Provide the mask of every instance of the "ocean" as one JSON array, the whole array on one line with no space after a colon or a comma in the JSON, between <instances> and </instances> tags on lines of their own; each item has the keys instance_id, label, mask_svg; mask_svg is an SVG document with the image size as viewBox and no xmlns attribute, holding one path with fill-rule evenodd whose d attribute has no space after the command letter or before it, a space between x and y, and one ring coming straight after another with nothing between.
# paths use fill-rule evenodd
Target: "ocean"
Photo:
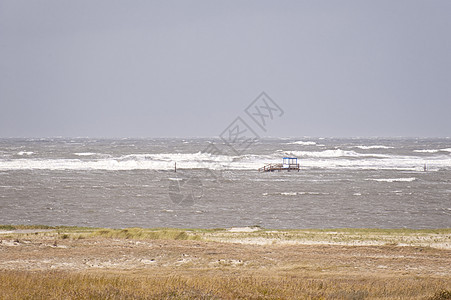
<instances>
[{"instance_id":1,"label":"ocean","mask_svg":"<svg viewBox=\"0 0 451 300\"><path fill-rule=\"evenodd\" d=\"M451 138L304 138L270 138L253 141L238 151L220 139L209 138L109 139L94 139L84 138L0 139L0 224L32 224L123 228L135 227L224 228L235 226L257 226L274 229L317 228L451 228ZM259 173L257 169L269 163L281 163L283 157L297 157L300 164L300 171Z\"/></svg>"}]
</instances>

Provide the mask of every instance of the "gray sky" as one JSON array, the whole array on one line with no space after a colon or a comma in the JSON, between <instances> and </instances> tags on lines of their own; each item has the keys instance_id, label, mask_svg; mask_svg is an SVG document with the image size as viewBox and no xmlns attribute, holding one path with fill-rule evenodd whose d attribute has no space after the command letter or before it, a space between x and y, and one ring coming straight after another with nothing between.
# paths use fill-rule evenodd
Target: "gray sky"
<instances>
[{"instance_id":1,"label":"gray sky","mask_svg":"<svg viewBox=\"0 0 451 300\"><path fill-rule=\"evenodd\" d=\"M84 136L109 137L217 136L238 116L245 116L243 110L264 90L285 112L282 117L273 121L264 135L275 136L451 136L451 0L363 1L124 1L0 0L0 137Z\"/></svg>"}]
</instances>

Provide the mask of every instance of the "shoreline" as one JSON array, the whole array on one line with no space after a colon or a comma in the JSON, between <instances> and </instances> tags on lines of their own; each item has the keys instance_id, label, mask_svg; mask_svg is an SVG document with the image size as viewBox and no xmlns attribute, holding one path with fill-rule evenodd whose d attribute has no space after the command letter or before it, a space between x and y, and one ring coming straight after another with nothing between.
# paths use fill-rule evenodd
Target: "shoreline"
<instances>
[{"instance_id":1,"label":"shoreline","mask_svg":"<svg viewBox=\"0 0 451 300\"><path fill-rule=\"evenodd\" d=\"M31 234L58 235L65 235L80 238L95 236L113 237L137 239L178 239L177 234L187 235L185 239L190 239L226 243L233 243L255 245L327 245L350 246L382 246L386 245L397 246L428 247L440 249L451 250L451 228L423 229L390 229L368 228L345 228L323 229L267 229L255 226L207 229L159 228L144 228L136 227L119 229L70 226L22 225L0 225L0 238L7 236L27 236Z\"/></svg>"}]
</instances>

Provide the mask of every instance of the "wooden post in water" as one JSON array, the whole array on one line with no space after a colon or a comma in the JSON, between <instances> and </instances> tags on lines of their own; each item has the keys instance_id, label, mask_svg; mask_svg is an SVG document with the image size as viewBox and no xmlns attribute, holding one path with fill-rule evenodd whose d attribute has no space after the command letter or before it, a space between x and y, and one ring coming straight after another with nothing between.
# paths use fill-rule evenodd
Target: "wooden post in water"
<instances>
[{"instance_id":1,"label":"wooden post in water","mask_svg":"<svg viewBox=\"0 0 451 300\"><path fill-rule=\"evenodd\" d=\"M174 164L174 171L176 172L177 171L176 162Z\"/></svg>"}]
</instances>

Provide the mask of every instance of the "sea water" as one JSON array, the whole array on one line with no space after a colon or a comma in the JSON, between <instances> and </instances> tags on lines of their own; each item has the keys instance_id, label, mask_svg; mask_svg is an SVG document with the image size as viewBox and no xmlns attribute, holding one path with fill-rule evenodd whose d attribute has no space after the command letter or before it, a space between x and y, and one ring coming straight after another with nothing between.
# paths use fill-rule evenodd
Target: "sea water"
<instances>
[{"instance_id":1,"label":"sea water","mask_svg":"<svg viewBox=\"0 0 451 300\"><path fill-rule=\"evenodd\" d=\"M120 228L137 226L144 227L222 228L236 226L260 226L264 228L353 228L360 227L383 228L451 228L451 139L361 138L285 138L257 140L239 151L221 140L208 138L173 139L85 139L44 138L40 139L0 139L0 224L33 224L108 227ZM257 170L269 163L281 163L283 157L298 157L300 171L263 173ZM204 151L213 144L222 151L214 152Z\"/></svg>"}]
</instances>

